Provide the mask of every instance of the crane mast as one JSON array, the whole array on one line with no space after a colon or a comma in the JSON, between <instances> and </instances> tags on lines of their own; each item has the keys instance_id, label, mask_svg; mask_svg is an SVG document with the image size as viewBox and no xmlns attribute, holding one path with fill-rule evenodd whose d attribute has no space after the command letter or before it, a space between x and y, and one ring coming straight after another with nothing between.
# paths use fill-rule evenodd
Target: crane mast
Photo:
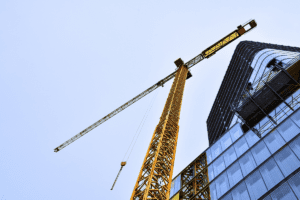
<instances>
[{"instance_id":1,"label":"crane mast","mask_svg":"<svg viewBox=\"0 0 300 200\"><path fill-rule=\"evenodd\" d=\"M151 199L169 199L169 189L171 186L172 176L176 150L179 127L178 123L179 121L181 107L184 88L188 73L188 69L185 65L181 65L178 70L175 77L159 122L155 129L146 155L131 197L132 200Z\"/></svg>"},{"instance_id":2,"label":"crane mast","mask_svg":"<svg viewBox=\"0 0 300 200\"><path fill-rule=\"evenodd\" d=\"M219 50L255 27L257 23L253 20L243 26L238 26L238 29L232 32L205 50L200 54L185 64L181 59L176 60L175 63L178 68L164 108L158 124L155 129L146 154L131 197L131 200L168 200L169 198L172 179L173 169L175 158L179 128L179 120L184 88L186 80L191 77L191 75L188 69L205 58L209 58ZM209 197L209 191L205 190L204 192L206 197ZM248 25L247 31L244 27Z\"/></svg>"}]
</instances>

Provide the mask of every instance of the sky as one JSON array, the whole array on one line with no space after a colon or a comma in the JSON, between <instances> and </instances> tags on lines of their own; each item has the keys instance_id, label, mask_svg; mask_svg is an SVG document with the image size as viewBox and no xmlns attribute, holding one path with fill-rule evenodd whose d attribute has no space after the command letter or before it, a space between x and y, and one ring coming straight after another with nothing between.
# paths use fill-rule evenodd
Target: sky
<instances>
[{"instance_id":1,"label":"sky","mask_svg":"<svg viewBox=\"0 0 300 200\"><path fill-rule=\"evenodd\" d=\"M248 20L253 19L257 20L257 28L230 44L210 58L203 61L191 69L193 77L187 80L184 93L179 126L180 125L173 178L208 147L206 121L215 98L235 48L240 41L247 40L300 47L299 34L300 29L299 16L300 0L272 1L240 1L234 0L220 1L178 1L143 1L55 0L49 1L25 0L2 0L0 5L0 200L32 200L129 199L131 195L151 138L163 109L172 81L142 99L59 152L54 154L54 148L70 138L148 88L175 70L174 60L181 58L186 62ZM130 157L117 182L114 191L110 189L120 168L120 164L152 99L154 103Z\"/></svg>"}]
</instances>

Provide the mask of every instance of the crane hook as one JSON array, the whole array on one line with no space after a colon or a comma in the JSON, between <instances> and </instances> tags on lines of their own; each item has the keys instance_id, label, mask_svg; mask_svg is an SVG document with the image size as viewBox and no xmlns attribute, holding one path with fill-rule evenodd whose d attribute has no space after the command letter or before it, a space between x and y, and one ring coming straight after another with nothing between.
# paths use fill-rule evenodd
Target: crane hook
<instances>
[{"instance_id":1,"label":"crane hook","mask_svg":"<svg viewBox=\"0 0 300 200\"><path fill-rule=\"evenodd\" d=\"M119 176L121 171L122 171L122 169L126 164L126 162L121 162L121 167L114 182L112 186L111 190L113 190L115 184Z\"/></svg>"}]
</instances>

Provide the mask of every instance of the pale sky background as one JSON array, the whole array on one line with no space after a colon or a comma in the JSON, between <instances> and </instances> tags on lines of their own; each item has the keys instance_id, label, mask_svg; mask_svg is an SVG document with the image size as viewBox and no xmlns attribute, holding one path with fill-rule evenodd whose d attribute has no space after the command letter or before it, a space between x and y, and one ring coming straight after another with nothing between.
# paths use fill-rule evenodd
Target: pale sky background
<instances>
[{"instance_id":1,"label":"pale sky background","mask_svg":"<svg viewBox=\"0 0 300 200\"><path fill-rule=\"evenodd\" d=\"M161 88L128 163L124 168L113 191L110 189L120 167L120 163L155 92L147 96L58 153L54 153L53 149L68 139L174 71L175 67L174 61L180 57L186 62L248 20L256 19L258 27L223 49L215 55L192 68L193 77L187 81L182 106L177 151L173 176L175 176L204 150L208 147L206 121L215 97L236 46L241 40L248 40L300 47L299 35L300 29L299 0L286 1L236 1L203 1L199 0L187 1L145 1L53 0L49 1L19 0L1 0L0 6L0 197L4 200L64 200L129 199L134 186L151 138L160 116L170 88L172 81Z\"/></svg>"}]
</instances>

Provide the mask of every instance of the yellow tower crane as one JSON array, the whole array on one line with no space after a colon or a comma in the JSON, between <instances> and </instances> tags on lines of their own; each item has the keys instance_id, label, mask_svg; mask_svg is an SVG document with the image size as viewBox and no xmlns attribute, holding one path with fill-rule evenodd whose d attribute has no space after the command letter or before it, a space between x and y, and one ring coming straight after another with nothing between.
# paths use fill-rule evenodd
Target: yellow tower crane
<instances>
[{"instance_id":1,"label":"yellow tower crane","mask_svg":"<svg viewBox=\"0 0 300 200\"><path fill-rule=\"evenodd\" d=\"M162 114L159 122L155 129L137 180L130 200L168 200L170 191L176 150L179 127L179 120L185 81L192 76L189 69L201 61L215 54L219 50L257 26L255 20L250 20L250 21L240 26L235 30L220 40L186 63L183 62L180 58L175 61L177 68L177 70L132 99L101 119L85 129L59 146L54 149L54 152L57 152L95 128L131 105L175 77L171 88ZM127 163L123 163L122 168Z\"/></svg>"}]
</instances>

